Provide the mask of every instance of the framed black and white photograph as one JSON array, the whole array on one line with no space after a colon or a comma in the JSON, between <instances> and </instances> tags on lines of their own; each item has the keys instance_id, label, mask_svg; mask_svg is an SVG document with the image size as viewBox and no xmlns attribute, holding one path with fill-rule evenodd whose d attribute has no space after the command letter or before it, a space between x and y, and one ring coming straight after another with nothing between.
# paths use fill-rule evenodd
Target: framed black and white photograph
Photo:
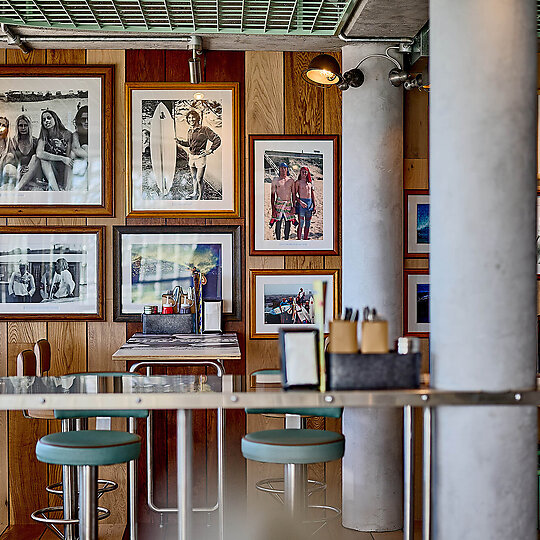
<instances>
[{"instance_id":1,"label":"framed black and white photograph","mask_svg":"<svg viewBox=\"0 0 540 540\"><path fill-rule=\"evenodd\" d=\"M337 255L338 245L338 135L250 135L250 208L251 254L274 255L301 252L305 254Z\"/></svg>"},{"instance_id":2,"label":"framed black and white photograph","mask_svg":"<svg viewBox=\"0 0 540 540\"><path fill-rule=\"evenodd\" d=\"M250 338L255 339L277 338L280 328L294 327L305 328L315 328L314 281L321 280L326 284L325 313L325 332L328 332L329 321L338 315L339 270L281 270L273 269L271 270L250 270Z\"/></svg>"},{"instance_id":3,"label":"framed black and white photograph","mask_svg":"<svg viewBox=\"0 0 540 540\"><path fill-rule=\"evenodd\" d=\"M430 213L429 190L404 190L405 202L405 257L428 257L430 249Z\"/></svg>"},{"instance_id":4,"label":"framed black and white photograph","mask_svg":"<svg viewBox=\"0 0 540 540\"><path fill-rule=\"evenodd\" d=\"M127 144L128 167L128 215L151 216L159 215L172 216L194 216L235 217L239 215L239 182L240 172L239 153L240 149L239 126L238 83L205 83L194 86L187 83L126 83L126 94L128 131Z\"/></svg>"},{"instance_id":5,"label":"framed black and white photograph","mask_svg":"<svg viewBox=\"0 0 540 540\"><path fill-rule=\"evenodd\" d=\"M417 269L413 270L404 270L404 333L407 335L414 335L420 337L426 337L429 335L430 323L430 281L429 270L425 269Z\"/></svg>"},{"instance_id":6,"label":"framed black and white photograph","mask_svg":"<svg viewBox=\"0 0 540 540\"><path fill-rule=\"evenodd\" d=\"M113 89L114 67L105 65L58 66L6 65L0 67L0 215L98 215L109 216L113 214L112 155L113 143Z\"/></svg>"},{"instance_id":7,"label":"framed black and white photograph","mask_svg":"<svg viewBox=\"0 0 540 540\"><path fill-rule=\"evenodd\" d=\"M42 227L0 227L0 319L19 320L31 319L36 320L61 320L72 319L103 320L103 227L48 227L45 234Z\"/></svg>"},{"instance_id":8,"label":"framed black and white photograph","mask_svg":"<svg viewBox=\"0 0 540 540\"><path fill-rule=\"evenodd\" d=\"M194 273L201 273L202 300L222 300L224 317L236 320L241 316L241 285L240 226L207 226L200 228L185 226L118 226L113 228L114 254L114 321L140 321L145 305L161 305L162 294L180 287L189 295L189 288L194 288Z\"/></svg>"}]
</instances>

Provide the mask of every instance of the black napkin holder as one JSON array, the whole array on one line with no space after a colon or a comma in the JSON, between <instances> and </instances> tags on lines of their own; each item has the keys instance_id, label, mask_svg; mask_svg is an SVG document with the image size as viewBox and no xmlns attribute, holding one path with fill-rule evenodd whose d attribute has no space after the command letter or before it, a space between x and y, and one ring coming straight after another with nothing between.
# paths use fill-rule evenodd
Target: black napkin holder
<instances>
[{"instance_id":1,"label":"black napkin holder","mask_svg":"<svg viewBox=\"0 0 540 540\"><path fill-rule=\"evenodd\" d=\"M194 319L195 315L191 313L184 314L182 313L178 313L174 314L142 314L143 334L190 334L194 333Z\"/></svg>"},{"instance_id":2,"label":"black napkin holder","mask_svg":"<svg viewBox=\"0 0 540 540\"><path fill-rule=\"evenodd\" d=\"M327 386L328 390L352 390L385 389L419 388L420 384L421 353L401 354L391 352L384 354L365 354L355 353L349 354L327 353L326 358L326 364Z\"/></svg>"}]
</instances>

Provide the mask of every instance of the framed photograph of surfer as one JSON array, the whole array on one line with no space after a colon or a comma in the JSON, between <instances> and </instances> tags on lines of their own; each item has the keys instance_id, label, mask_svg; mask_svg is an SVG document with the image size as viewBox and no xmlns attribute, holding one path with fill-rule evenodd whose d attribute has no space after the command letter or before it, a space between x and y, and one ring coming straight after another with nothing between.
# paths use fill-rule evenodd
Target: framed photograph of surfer
<instances>
[{"instance_id":1,"label":"framed photograph of surfer","mask_svg":"<svg viewBox=\"0 0 540 540\"><path fill-rule=\"evenodd\" d=\"M15 320L103 320L104 316L103 271L104 227L62 227L48 226L46 231L41 227L10 227L0 227L0 319Z\"/></svg>"},{"instance_id":2,"label":"framed photograph of surfer","mask_svg":"<svg viewBox=\"0 0 540 540\"><path fill-rule=\"evenodd\" d=\"M112 176L113 142L113 98L114 66L98 65L63 66L59 65L37 66L25 65L0 65L0 215L11 216L113 216L113 181Z\"/></svg>"},{"instance_id":3,"label":"framed photograph of surfer","mask_svg":"<svg viewBox=\"0 0 540 540\"><path fill-rule=\"evenodd\" d=\"M114 320L139 322L145 305L161 305L162 294L177 289L179 294L186 299L186 305L207 300L222 300L224 319L239 320L241 316L241 230L239 225L229 226L214 226L208 225L204 227L176 226L113 226L114 263Z\"/></svg>"},{"instance_id":4,"label":"framed photograph of surfer","mask_svg":"<svg viewBox=\"0 0 540 540\"><path fill-rule=\"evenodd\" d=\"M250 135L250 253L258 255L285 255L298 252L306 254L333 255L338 253L338 203L339 199L338 178L338 135Z\"/></svg>"},{"instance_id":5,"label":"framed photograph of surfer","mask_svg":"<svg viewBox=\"0 0 540 540\"><path fill-rule=\"evenodd\" d=\"M126 94L128 132L127 145L128 216L225 217L239 217L240 146L239 129L239 94L238 83L205 83L194 86L188 83L126 83Z\"/></svg>"},{"instance_id":6,"label":"framed photograph of surfer","mask_svg":"<svg viewBox=\"0 0 540 540\"><path fill-rule=\"evenodd\" d=\"M255 339L262 339L277 338L280 328L315 328L314 309L314 282L321 279L326 285L325 314L325 331L328 332L328 324L338 313L339 270L272 270L250 270L250 338Z\"/></svg>"},{"instance_id":7,"label":"framed photograph of surfer","mask_svg":"<svg viewBox=\"0 0 540 540\"><path fill-rule=\"evenodd\" d=\"M404 190L405 202L405 238L404 244L406 257L413 257L420 258L429 256L430 246L430 226L429 213L430 207L428 190L414 190Z\"/></svg>"},{"instance_id":8,"label":"framed photograph of surfer","mask_svg":"<svg viewBox=\"0 0 540 540\"><path fill-rule=\"evenodd\" d=\"M430 325L430 278L428 269L416 269L412 270L404 270L404 335L414 335L420 337L428 337Z\"/></svg>"}]
</instances>

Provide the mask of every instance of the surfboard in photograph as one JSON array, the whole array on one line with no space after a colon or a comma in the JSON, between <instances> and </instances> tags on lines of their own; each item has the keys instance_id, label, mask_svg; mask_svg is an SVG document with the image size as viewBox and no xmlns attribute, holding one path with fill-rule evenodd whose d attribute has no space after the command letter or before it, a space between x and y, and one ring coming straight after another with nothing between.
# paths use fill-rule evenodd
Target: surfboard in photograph
<instances>
[{"instance_id":1,"label":"surfboard in photograph","mask_svg":"<svg viewBox=\"0 0 540 540\"><path fill-rule=\"evenodd\" d=\"M161 101L156 108L151 122L150 139L150 148L152 167L156 184L160 194L165 195L169 193L173 183L176 164L176 147L174 121L167 107Z\"/></svg>"}]
</instances>

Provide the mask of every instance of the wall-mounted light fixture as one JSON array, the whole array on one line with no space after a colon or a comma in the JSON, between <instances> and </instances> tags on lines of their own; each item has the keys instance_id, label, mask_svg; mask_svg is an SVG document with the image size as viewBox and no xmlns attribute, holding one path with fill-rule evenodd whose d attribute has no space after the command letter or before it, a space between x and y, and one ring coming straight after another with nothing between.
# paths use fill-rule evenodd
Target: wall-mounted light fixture
<instances>
[{"instance_id":1,"label":"wall-mounted light fixture","mask_svg":"<svg viewBox=\"0 0 540 540\"><path fill-rule=\"evenodd\" d=\"M190 82L192 84L199 84L202 80L202 75L201 62L199 56L202 55L202 39L198 36L192 36L188 44L188 49L192 51L193 56L188 60L189 64Z\"/></svg>"},{"instance_id":2,"label":"wall-mounted light fixture","mask_svg":"<svg viewBox=\"0 0 540 540\"><path fill-rule=\"evenodd\" d=\"M365 79L363 71L359 69L362 63L371 58L383 58L392 62L395 66L389 73L388 77L389 81L393 86L398 87L402 85L407 90L414 88L420 87L422 81L412 76L404 70L400 62L389 54L390 49L400 50L400 46L392 46L387 47L384 54L372 54L365 57L358 63L356 67L342 74L340 72L340 67L338 62L333 56L326 54L319 55L312 59L307 69L302 74L303 78L310 83L322 87L327 87L335 84L342 91L346 90L350 87L356 88L362 85Z\"/></svg>"}]
</instances>

